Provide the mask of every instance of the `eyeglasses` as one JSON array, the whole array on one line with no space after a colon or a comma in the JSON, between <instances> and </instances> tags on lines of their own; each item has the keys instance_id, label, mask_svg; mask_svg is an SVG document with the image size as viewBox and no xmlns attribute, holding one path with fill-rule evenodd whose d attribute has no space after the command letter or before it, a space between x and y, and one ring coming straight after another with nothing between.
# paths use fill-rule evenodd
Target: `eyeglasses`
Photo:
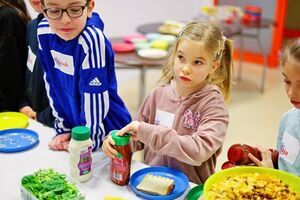
<instances>
[{"instance_id":1,"label":"eyeglasses","mask_svg":"<svg viewBox=\"0 0 300 200\"><path fill-rule=\"evenodd\" d=\"M61 18L64 12L68 13L66 14L71 18L77 18L82 16L83 15L83 11L87 6L89 2L88 0L87 3L83 6L72 6L65 9L57 8L48 8L43 10L46 15L49 19L53 19L53 20Z\"/></svg>"}]
</instances>

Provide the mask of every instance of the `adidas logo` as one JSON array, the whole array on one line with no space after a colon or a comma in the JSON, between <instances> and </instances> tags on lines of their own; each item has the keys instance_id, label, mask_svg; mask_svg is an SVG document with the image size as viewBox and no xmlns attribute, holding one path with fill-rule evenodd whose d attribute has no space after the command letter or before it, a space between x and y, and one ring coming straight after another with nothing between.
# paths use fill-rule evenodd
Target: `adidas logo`
<instances>
[{"instance_id":1,"label":"adidas logo","mask_svg":"<svg viewBox=\"0 0 300 200\"><path fill-rule=\"evenodd\" d=\"M102 85L98 78L97 77L93 79L89 84L89 86L98 86Z\"/></svg>"}]
</instances>

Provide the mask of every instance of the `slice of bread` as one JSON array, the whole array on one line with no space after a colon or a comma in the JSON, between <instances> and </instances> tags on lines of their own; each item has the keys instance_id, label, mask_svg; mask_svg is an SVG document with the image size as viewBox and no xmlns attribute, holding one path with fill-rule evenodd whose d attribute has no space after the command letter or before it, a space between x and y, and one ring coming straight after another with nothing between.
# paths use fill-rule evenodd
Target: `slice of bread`
<instances>
[{"instance_id":1,"label":"slice of bread","mask_svg":"<svg viewBox=\"0 0 300 200\"><path fill-rule=\"evenodd\" d=\"M140 191L141 191L145 193L156 195L167 195L171 192L174 187L174 181L173 179L161 176L149 174L145 175L141 182L138 184L136 188Z\"/></svg>"}]
</instances>

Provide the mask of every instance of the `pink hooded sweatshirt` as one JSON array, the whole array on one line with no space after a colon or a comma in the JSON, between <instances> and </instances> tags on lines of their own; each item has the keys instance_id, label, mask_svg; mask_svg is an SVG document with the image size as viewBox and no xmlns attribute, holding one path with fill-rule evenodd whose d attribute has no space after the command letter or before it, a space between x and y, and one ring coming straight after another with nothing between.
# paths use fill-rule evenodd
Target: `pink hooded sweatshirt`
<instances>
[{"instance_id":1,"label":"pink hooded sweatshirt","mask_svg":"<svg viewBox=\"0 0 300 200\"><path fill-rule=\"evenodd\" d=\"M136 119L142 122L139 127L137 136L139 141L144 143L144 157L145 163L151 166L165 166L179 170L186 174L191 182L199 184L205 182L209 176L215 172L216 160L221 151L229 120L227 109L226 109L223 96L215 85L207 85L200 91L196 92L184 99L180 99L179 95L176 89L176 84L173 80L170 85L164 85L156 87L147 97L143 102L137 114Z\"/></svg>"}]
</instances>

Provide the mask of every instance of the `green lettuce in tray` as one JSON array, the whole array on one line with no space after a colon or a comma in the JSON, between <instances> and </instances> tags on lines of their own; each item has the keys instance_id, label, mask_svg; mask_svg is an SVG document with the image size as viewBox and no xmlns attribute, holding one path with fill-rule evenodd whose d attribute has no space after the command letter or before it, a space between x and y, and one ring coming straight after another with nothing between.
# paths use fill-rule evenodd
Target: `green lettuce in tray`
<instances>
[{"instance_id":1,"label":"green lettuce in tray","mask_svg":"<svg viewBox=\"0 0 300 200\"><path fill-rule=\"evenodd\" d=\"M58 173L53 169L42 169L30 175L27 175L22 178L21 183L22 187L26 189L27 192L29 192L39 200L83 200L84 197L79 190L75 184L68 181L66 175Z\"/></svg>"}]
</instances>

